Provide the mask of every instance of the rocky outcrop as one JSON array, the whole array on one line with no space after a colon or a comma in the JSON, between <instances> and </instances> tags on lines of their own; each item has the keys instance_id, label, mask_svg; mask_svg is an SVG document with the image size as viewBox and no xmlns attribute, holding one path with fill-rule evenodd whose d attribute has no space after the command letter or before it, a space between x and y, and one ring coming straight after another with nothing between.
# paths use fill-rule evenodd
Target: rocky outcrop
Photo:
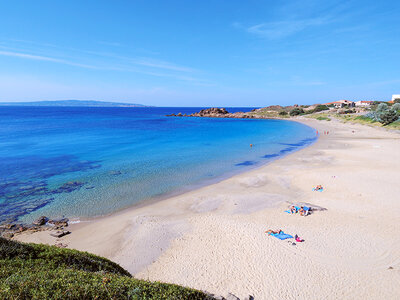
<instances>
[{"instance_id":1,"label":"rocky outcrop","mask_svg":"<svg viewBox=\"0 0 400 300\"><path fill-rule=\"evenodd\" d=\"M240 112L233 113L229 113L225 108L217 108L216 107L212 108L204 109L198 112L190 114L189 115L180 113L176 114L171 114L165 116L186 117L200 117L221 118L254 118L254 116L248 113Z\"/></svg>"},{"instance_id":2,"label":"rocky outcrop","mask_svg":"<svg viewBox=\"0 0 400 300\"><path fill-rule=\"evenodd\" d=\"M29 232L50 231L50 235L56 237L60 237L70 233L63 229L68 226L69 219L65 218L57 219L50 219L45 216L42 216L37 219L31 224L22 224L12 223L4 224L0 225L0 236L9 239L13 238L14 236L26 231Z\"/></svg>"},{"instance_id":3,"label":"rocky outcrop","mask_svg":"<svg viewBox=\"0 0 400 300\"><path fill-rule=\"evenodd\" d=\"M33 222L33 225L41 226L45 224L46 224L46 223L48 220L48 218L44 216L42 216L40 217Z\"/></svg>"},{"instance_id":4,"label":"rocky outcrop","mask_svg":"<svg viewBox=\"0 0 400 300\"><path fill-rule=\"evenodd\" d=\"M58 238L62 237L71 233L70 231L64 230L62 231L57 231L50 234L52 236Z\"/></svg>"}]
</instances>

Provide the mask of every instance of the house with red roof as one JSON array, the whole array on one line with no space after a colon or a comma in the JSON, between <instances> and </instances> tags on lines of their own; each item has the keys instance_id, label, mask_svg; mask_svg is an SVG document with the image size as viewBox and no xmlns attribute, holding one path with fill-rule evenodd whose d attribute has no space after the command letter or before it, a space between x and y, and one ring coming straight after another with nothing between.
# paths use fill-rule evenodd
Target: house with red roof
<instances>
[{"instance_id":1,"label":"house with red roof","mask_svg":"<svg viewBox=\"0 0 400 300\"><path fill-rule=\"evenodd\" d=\"M354 107L355 105L355 103L351 101L347 100L338 100L340 101L336 101L323 104L326 105L334 105L336 109L337 108L350 107Z\"/></svg>"}]
</instances>

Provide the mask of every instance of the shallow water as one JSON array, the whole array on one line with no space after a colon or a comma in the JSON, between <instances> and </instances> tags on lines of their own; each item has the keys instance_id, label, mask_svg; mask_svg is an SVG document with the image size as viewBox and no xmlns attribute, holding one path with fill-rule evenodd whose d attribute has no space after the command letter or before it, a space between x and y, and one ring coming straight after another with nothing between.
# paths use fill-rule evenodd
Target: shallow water
<instances>
[{"instance_id":1,"label":"shallow water","mask_svg":"<svg viewBox=\"0 0 400 300\"><path fill-rule=\"evenodd\" d=\"M275 120L192 118L164 117L170 113L192 113L202 108L88 108L54 107L0 107L0 223L9 220L30 221L39 215L81 217L104 215L127 207L135 203L222 178L228 174L244 171L304 147L313 142L316 134L312 128L295 122ZM232 107L231 112L247 110Z\"/></svg>"}]
</instances>

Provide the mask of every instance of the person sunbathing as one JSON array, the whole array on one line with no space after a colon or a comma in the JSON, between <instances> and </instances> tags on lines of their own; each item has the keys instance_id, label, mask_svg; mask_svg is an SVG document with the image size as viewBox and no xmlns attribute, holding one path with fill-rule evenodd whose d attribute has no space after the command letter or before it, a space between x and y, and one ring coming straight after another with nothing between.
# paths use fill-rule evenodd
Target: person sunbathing
<instances>
[{"instance_id":1,"label":"person sunbathing","mask_svg":"<svg viewBox=\"0 0 400 300\"><path fill-rule=\"evenodd\" d=\"M323 189L322 185L317 185L315 189L317 191Z\"/></svg>"},{"instance_id":2,"label":"person sunbathing","mask_svg":"<svg viewBox=\"0 0 400 300\"><path fill-rule=\"evenodd\" d=\"M296 233L295 238L296 242L304 242L303 238L302 240Z\"/></svg>"},{"instance_id":3,"label":"person sunbathing","mask_svg":"<svg viewBox=\"0 0 400 300\"><path fill-rule=\"evenodd\" d=\"M290 211L292 214L297 213L297 210L295 206L293 204L290 208Z\"/></svg>"},{"instance_id":4,"label":"person sunbathing","mask_svg":"<svg viewBox=\"0 0 400 300\"><path fill-rule=\"evenodd\" d=\"M283 232L281 229L280 231L280 229L275 231L270 229L270 230L265 231L265 233L269 234L267 235L275 234L279 234Z\"/></svg>"},{"instance_id":5,"label":"person sunbathing","mask_svg":"<svg viewBox=\"0 0 400 300\"><path fill-rule=\"evenodd\" d=\"M301 216L305 216L307 212L304 208L305 207L301 206L299 212Z\"/></svg>"}]
</instances>

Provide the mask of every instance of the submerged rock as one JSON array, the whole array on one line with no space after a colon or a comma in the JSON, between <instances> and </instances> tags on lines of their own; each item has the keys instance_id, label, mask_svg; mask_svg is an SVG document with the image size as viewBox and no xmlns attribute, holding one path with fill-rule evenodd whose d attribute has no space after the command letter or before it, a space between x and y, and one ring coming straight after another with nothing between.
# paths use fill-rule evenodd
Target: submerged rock
<instances>
[{"instance_id":1,"label":"submerged rock","mask_svg":"<svg viewBox=\"0 0 400 300\"><path fill-rule=\"evenodd\" d=\"M111 172L108 174L112 175L116 175L114 176L119 175L123 174L122 173L121 171L117 170L115 171L109 171Z\"/></svg>"},{"instance_id":2,"label":"submerged rock","mask_svg":"<svg viewBox=\"0 0 400 300\"><path fill-rule=\"evenodd\" d=\"M71 181L62 185L62 186L55 190L53 190L53 193L65 193L63 192L69 193L73 191L81 188L84 184L83 182L75 181Z\"/></svg>"}]
</instances>

